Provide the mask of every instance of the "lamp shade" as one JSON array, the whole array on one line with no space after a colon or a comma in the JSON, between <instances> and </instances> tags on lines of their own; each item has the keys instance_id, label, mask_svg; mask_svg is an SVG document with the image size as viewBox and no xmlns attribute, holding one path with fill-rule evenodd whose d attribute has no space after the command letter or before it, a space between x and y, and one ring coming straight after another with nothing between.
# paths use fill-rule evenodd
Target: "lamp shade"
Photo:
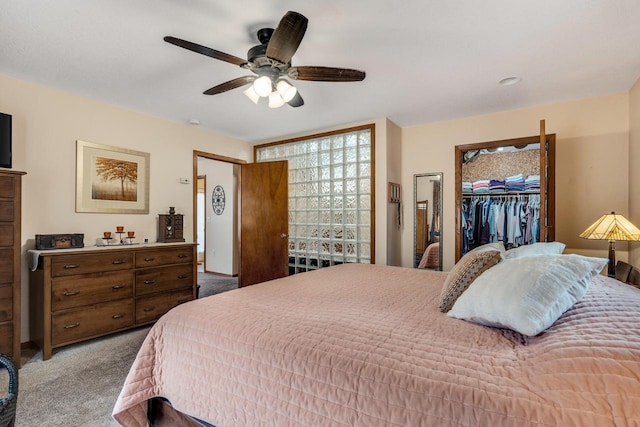
<instances>
[{"instance_id":1,"label":"lamp shade","mask_svg":"<svg viewBox=\"0 0 640 427\"><path fill-rule=\"evenodd\" d=\"M579 237L589 239L593 239L615 241L640 241L640 230L622 215L611 212L610 214L606 214L601 217L584 231Z\"/></svg>"},{"instance_id":2,"label":"lamp shade","mask_svg":"<svg viewBox=\"0 0 640 427\"><path fill-rule=\"evenodd\" d=\"M283 106L285 102L284 101L281 96L276 90L269 95L269 104L268 104L270 108L278 108Z\"/></svg>"},{"instance_id":3,"label":"lamp shade","mask_svg":"<svg viewBox=\"0 0 640 427\"><path fill-rule=\"evenodd\" d=\"M271 79L267 76L262 76L255 80L253 84L253 88L258 95L262 97L267 97L272 91L273 84Z\"/></svg>"},{"instance_id":4,"label":"lamp shade","mask_svg":"<svg viewBox=\"0 0 640 427\"><path fill-rule=\"evenodd\" d=\"M277 82L276 88L278 92L281 96L284 102L288 102L292 100L297 93L297 89L286 81L282 79Z\"/></svg>"},{"instance_id":5,"label":"lamp shade","mask_svg":"<svg viewBox=\"0 0 640 427\"><path fill-rule=\"evenodd\" d=\"M261 96L257 94L253 87L253 85L251 85L244 91L243 92L250 100L256 104L257 104Z\"/></svg>"}]
</instances>

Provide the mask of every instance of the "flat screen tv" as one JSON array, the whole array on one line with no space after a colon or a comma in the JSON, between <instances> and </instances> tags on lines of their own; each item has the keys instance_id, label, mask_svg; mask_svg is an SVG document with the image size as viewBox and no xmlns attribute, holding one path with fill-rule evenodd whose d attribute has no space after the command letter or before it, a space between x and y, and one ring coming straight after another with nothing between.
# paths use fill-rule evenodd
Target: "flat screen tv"
<instances>
[{"instance_id":1,"label":"flat screen tv","mask_svg":"<svg viewBox=\"0 0 640 427\"><path fill-rule=\"evenodd\" d=\"M7 168L12 168L12 116L4 113L0 113L0 167Z\"/></svg>"}]
</instances>

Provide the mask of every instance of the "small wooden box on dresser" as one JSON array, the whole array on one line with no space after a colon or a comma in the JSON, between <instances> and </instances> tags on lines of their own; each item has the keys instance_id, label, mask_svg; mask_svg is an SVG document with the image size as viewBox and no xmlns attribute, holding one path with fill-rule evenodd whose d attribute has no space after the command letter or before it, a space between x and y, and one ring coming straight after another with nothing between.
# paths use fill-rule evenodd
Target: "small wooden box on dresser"
<instances>
[{"instance_id":1,"label":"small wooden box on dresser","mask_svg":"<svg viewBox=\"0 0 640 427\"><path fill-rule=\"evenodd\" d=\"M21 179L25 172L6 170L0 170L0 353L11 355L17 365L20 366L21 348L21 258Z\"/></svg>"},{"instance_id":2,"label":"small wooden box on dresser","mask_svg":"<svg viewBox=\"0 0 640 427\"><path fill-rule=\"evenodd\" d=\"M195 244L170 244L119 245L108 247L87 247L80 249L40 251L30 251L30 256L37 257L37 268L30 271L30 338L43 350L43 360L49 359L56 348L154 322L173 307L195 298L197 278Z\"/></svg>"}]
</instances>

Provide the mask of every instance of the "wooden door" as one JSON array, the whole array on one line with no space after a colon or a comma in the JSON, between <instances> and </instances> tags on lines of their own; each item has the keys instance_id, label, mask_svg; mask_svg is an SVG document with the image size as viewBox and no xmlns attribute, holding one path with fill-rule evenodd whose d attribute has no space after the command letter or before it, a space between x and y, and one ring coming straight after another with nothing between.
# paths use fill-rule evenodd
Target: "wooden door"
<instances>
[{"instance_id":1,"label":"wooden door","mask_svg":"<svg viewBox=\"0 0 640 427\"><path fill-rule=\"evenodd\" d=\"M247 286L288 275L288 165L286 161L247 164L241 165L240 190L240 258L239 287Z\"/></svg>"}]
</instances>

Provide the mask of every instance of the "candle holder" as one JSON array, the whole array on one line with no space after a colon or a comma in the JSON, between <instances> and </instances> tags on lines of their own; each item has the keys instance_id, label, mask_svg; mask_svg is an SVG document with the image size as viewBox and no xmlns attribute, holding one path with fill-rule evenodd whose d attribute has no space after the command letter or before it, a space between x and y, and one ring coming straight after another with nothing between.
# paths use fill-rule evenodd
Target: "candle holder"
<instances>
[{"instance_id":1,"label":"candle holder","mask_svg":"<svg viewBox=\"0 0 640 427\"><path fill-rule=\"evenodd\" d=\"M110 245L111 241L112 233L110 232L103 232L103 237L102 239L107 246Z\"/></svg>"},{"instance_id":2,"label":"candle holder","mask_svg":"<svg viewBox=\"0 0 640 427\"><path fill-rule=\"evenodd\" d=\"M120 235L119 236L119 240L118 238L120 244L124 244L125 242L122 236L124 233L124 226L116 226L116 234Z\"/></svg>"}]
</instances>

